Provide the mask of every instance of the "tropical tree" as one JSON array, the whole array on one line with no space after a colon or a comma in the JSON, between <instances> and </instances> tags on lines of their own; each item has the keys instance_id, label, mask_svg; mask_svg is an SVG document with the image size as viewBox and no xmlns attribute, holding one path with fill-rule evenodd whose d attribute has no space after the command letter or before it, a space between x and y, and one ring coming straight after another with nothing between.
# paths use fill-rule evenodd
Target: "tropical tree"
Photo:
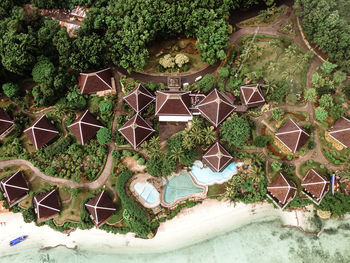
<instances>
[{"instance_id":1,"label":"tropical tree","mask_svg":"<svg viewBox=\"0 0 350 263\"><path fill-rule=\"evenodd\" d=\"M253 165L250 169L248 173L248 177L252 179L253 181L257 183L261 181L263 178L265 174L263 169L262 167L257 165Z\"/></svg>"}]
</instances>

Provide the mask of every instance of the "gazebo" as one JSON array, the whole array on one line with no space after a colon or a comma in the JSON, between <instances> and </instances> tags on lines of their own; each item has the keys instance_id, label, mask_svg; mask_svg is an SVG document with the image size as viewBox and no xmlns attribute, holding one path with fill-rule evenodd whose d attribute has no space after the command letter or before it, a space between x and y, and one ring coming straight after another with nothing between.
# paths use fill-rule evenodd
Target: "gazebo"
<instances>
[{"instance_id":1,"label":"gazebo","mask_svg":"<svg viewBox=\"0 0 350 263\"><path fill-rule=\"evenodd\" d=\"M135 88L127 95L123 98L129 105L132 108L137 112L139 112L146 108L147 106L155 100L155 98L143 85L139 84L138 84L136 88Z\"/></svg>"},{"instance_id":2,"label":"gazebo","mask_svg":"<svg viewBox=\"0 0 350 263\"><path fill-rule=\"evenodd\" d=\"M248 107L258 107L264 104L265 102L265 100L262 94L259 84L254 84L250 85L242 86L240 89L240 97L242 102Z\"/></svg>"},{"instance_id":3,"label":"gazebo","mask_svg":"<svg viewBox=\"0 0 350 263\"><path fill-rule=\"evenodd\" d=\"M90 214L90 216L95 225L99 227L100 226L104 223L111 217L112 217L116 210L112 200L110 199L105 191L102 191L102 192L89 200L85 203L85 207Z\"/></svg>"},{"instance_id":4,"label":"gazebo","mask_svg":"<svg viewBox=\"0 0 350 263\"><path fill-rule=\"evenodd\" d=\"M222 93L216 89L215 89L209 93L198 105L197 107L201 114L203 116L211 123L216 127L219 125L234 111L235 107L230 99L223 93Z\"/></svg>"},{"instance_id":5,"label":"gazebo","mask_svg":"<svg viewBox=\"0 0 350 263\"><path fill-rule=\"evenodd\" d=\"M35 147L37 151L41 147L47 146L46 145L55 138L56 138L59 133L57 129L45 115L42 115L31 127L25 130L24 131L28 138Z\"/></svg>"},{"instance_id":6,"label":"gazebo","mask_svg":"<svg viewBox=\"0 0 350 263\"><path fill-rule=\"evenodd\" d=\"M267 196L273 200L276 205L282 209L291 201L293 200L296 194L297 190L297 189L294 183L285 178L285 177L282 173L278 173L268 185L267 188Z\"/></svg>"},{"instance_id":7,"label":"gazebo","mask_svg":"<svg viewBox=\"0 0 350 263\"><path fill-rule=\"evenodd\" d=\"M292 119L289 119L275 134L276 138L292 152L294 153L301 147L302 147L309 138L309 134L308 134L301 129Z\"/></svg>"},{"instance_id":8,"label":"gazebo","mask_svg":"<svg viewBox=\"0 0 350 263\"><path fill-rule=\"evenodd\" d=\"M28 195L29 191L28 183L27 182L22 171L17 171L17 172L10 176L4 177L6 178L1 179L0 184L0 188L4 194L4 196L6 199L10 207L18 203L22 200Z\"/></svg>"},{"instance_id":9,"label":"gazebo","mask_svg":"<svg viewBox=\"0 0 350 263\"><path fill-rule=\"evenodd\" d=\"M211 168L217 172L219 172L225 168L231 161L233 158L227 151L226 149L217 142L211 146L203 156L203 159Z\"/></svg>"},{"instance_id":10,"label":"gazebo","mask_svg":"<svg viewBox=\"0 0 350 263\"><path fill-rule=\"evenodd\" d=\"M39 222L47 220L57 216L60 211L61 207L60 201L58 193L56 189L51 190L51 191L43 193L39 193L34 196L33 202L36 214Z\"/></svg>"},{"instance_id":11,"label":"gazebo","mask_svg":"<svg viewBox=\"0 0 350 263\"><path fill-rule=\"evenodd\" d=\"M86 110L84 114L79 117L75 122L68 126L69 129L73 134L81 143L83 145L89 141L96 136L97 132L103 127L99 121L97 121L95 117L87 110Z\"/></svg>"},{"instance_id":12,"label":"gazebo","mask_svg":"<svg viewBox=\"0 0 350 263\"><path fill-rule=\"evenodd\" d=\"M153 134L154 130L139 114L137 114L132 117L118 130L120 134L122 134L124 137L132 146L135 149L152 134Z\"/></svg>"},{"instance_id":13,"label":"gazebo","mask_svg":"<svg viewBox=\"0 0 350 263\"><path fill-rule=\"evenodd\" d=\"M80 73L80 75L78 79L78 83L81 91L81 94L90 94L113 89L112 84L112 74L110 68L107 68L96 72L86 73Z\"/></svg>"},{"instance_id":14,"label":"gazebo","mask_svg":"<svg viewBox=\"0 0 350 263\"><path fill-rule=\"evenodd\" d=\"M350 120L344 117L340 117L342 118L338 119L330 131L329 130L329 135L334 139L344 146L345 148L349 148L350 146Z\"/></svg>"},{"instance_id":15,"label":"gazebo","mask_svg":"<svg viewBox=\"0 0 350 263\"><path fill-rule=\"evenodd\" d=\"M323 198L327 193L329 189L329 185L330 185L329 181L327 180L316 172L316 171L312 169L308 171L301 184L303 191L306 195L308 197L317 204L320 204Z\"/></svg>"}]
</instances>

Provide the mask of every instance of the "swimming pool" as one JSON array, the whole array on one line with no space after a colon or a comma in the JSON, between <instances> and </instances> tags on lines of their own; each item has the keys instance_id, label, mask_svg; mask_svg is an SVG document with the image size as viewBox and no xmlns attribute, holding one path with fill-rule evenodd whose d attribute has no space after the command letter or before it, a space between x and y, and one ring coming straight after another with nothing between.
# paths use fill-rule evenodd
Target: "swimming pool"
<instances>
[{"instance_id":1,"label":"swimming pool","mask_svg":"<svg viewBox=\"0 0 350 263\"><path fill-rule=\"evenodd\" d=\"M135 192L136 191L141 198L147 203L151 205L159 205L160 201L160 195L159 193L152 184L145 182L139 182L134 185Z\"/></svg>"},{"instance_id":2,"label":"swimming pool","mask_svg":"<svg viewBox=\"0 0 350 263\"><path fill-rule=\"evenodd\" d=\"M190 175L185 171L184 171L179 174L180 175L175 175L169 179L169 180L166 185L163 198L164 199L164 203L169 204L171 204L183 198L197 194L201 195L205 193L205 188L200 186L197 186L193 181Z\"/></svg>"},{"instance_id":3,"label":"swimming pool","mask_svg":"<svg viewBox=\"0 0 350 263\"><path fill-rule=\"evenodd\" d=\"M233 175L237 173L237 168L235 163L232 163L227 166L224 170L220 172L216 172L212 171L209 167L203 168L203 165L201 161L195 161L195 162L191 169L191 173L194 178L198 184L203 185L221 184L222 183L231 179Z\"/></svg>"}]
</instances>

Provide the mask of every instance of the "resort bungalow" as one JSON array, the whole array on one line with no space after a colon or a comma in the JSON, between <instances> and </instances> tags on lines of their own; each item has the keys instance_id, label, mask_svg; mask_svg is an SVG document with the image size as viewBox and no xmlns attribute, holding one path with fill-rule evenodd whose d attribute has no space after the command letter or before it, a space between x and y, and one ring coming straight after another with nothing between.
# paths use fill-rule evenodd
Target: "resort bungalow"
<instances>
[{"instance_id":1,"label":"resort bungalow","mask_svg":"<svg viewBox=\"0 0 350 263\"><path fill-rule=\"evenodd\" d=\"M80 88L81 92L81 94L89 94L101 92L111 92L116 90L113 86L112 72L111 72L110 68L107 68L96 72L86 73L80 73L80 75L78 78L78 84Z\"/></svg>"},{"instance_id":2,"label":"resort bungalow","mask_svg":"<svg viewBox=\"0 0 350 263\"><path fill-rule=\"evenodd\" d=\"M10 131L13 126L14 126L14 122L4 110L0 108L0 136L4 135L9 131Z\"/></svg>"},{"instance_id":3,"label":"resort bungalow","mask_svg":"<svg viewBox=\"0 0 350 263\"><path fill-rule=\"evenodd\" d=\"M279 173L279 174L275 176L271 182L269 184L267 188L267 196L272 199L272 200L276 205L282 209L291 201L293 200L296 194L297 190L295 184L284 177L282 173Z\"/></svg>"},{"instance_id":4,"label":"resort bungalow","mask_svg":"<svg viewBox=\"0 0 350 263\"><path fill-rule=\"evenodd\" d=\"M159 121L170 122L186 122L193 119L192 114L190 110L190 91L177 91L169 90L167 91L156 91L156 98L155 115L159 117Z\"/></svg>"},{"instance_id":5,"label":"resort bungalow","mask_svg":"<svg viewBox=\"0 0 350 263\"><path fill-rule=\"evenodd\" d=\"M57 216L60 211L61 207L61 206L58 193L56 189L54 189L50 191L45 193L39 193L34 196L33 202L35 211L39 222L45 221L54 217Z\"/></svg>"},{"instance_id":6,"label":"resort bungalow","mask_svg":"<svg viewBox=\"0 0 350 263\"><path fill-rule=\"evenodd\" d=\"M103 127L99 121L97 121L95 117L87 110L86 110L84 114L75 121L75 122L68 126L69 129L73 134L81 143L83 145L89 141L96 136L97 132Z\"/></svg>"},{"instance_id":7,"label":"resort bungalow","mask_svg":"<svg viewBox=\"0 0 350 263\"><path fill-rule=\"evenodd\" d=\"M94 197L90 199L85 203L85 207L89 213L92 220L97 227L101 226L103 224L111 217L112 217L116 210L112 200L110 199L105 191L102 191L101 193Z\"/></svg>"},{"instance_id":8,"label":"resort bungalow","mask_svg":"<svg viewBox=\"0 0 350 263\"><path fill-rule=\"evenodd\" d=\"M242 86L240 89L240 96L242 103L248 107L258 107L264 104L265 102L265 100L262 94L259 84L251 84L253 85Z\"/></svg>"},{"instance_id":9,"label":"resort bungalow","mask_svg":"<svg viewBox=\"0 0 350 263\"><path fill-rule=\"evenodd\" d=\"M320 204L323 198L327 193L329 189L329 182L315 171L312 169L308 171L301 184L303 190L302 190L306 195L309 198L317 204Z\"/></svg>"},{"instance_id":10,"label":"resort bungalow","mask_svg":"<svg viewBox=\"0 0 350 263\"><path fill-rule=\"evenodd\" d=\"M219 125L234 111L235 107L232 102L230 98L229 98L223 93L222 93L216 89L212 91L199 103L197 107L201 114L203 116L212 124L216 127Z\"/></svg>"},{"instance_id":11,"label":"resort bungalow","mask_svg":"<svg viewBox=\"0 0 350 263\"><path fill-rule=\"evenodd\" d=\"M59 132L58 131L52 122L44 115L43 115L29 128L25 130L24 131L24 132L32 144L35 146L36 150L40 149L40 148L45 146L51 141L58 136Z\"/></svg>"},{"instance_id":12,"label":"resort bungalow","mask_svg":"<svg viewBox=\"0 0 350 263\"><path fill-rule=\"evenodd\" d=\"M22 200L28 195L29 191L28 183L27 182L22 172L23 171L17 171L17 172L10 176L3 178L0 182L0 188L10 207L18 203Z\"/></svg>"},{"instance_id":13,"label":"resort bungalow","mask_svg":"<svg viewBox=\"0 0 350 263\"><path fill-rule=\"evenodd\" d=\"M137 84L139 85L135 88L127 95L123 98L129 105L132 108L137 112L139 112L146 108L147 106L155 100L155 97L144 87L140 84Z\"/></svg>"},{"instance_id":14,"label":"resort bungalow","mask_svg":"<svg viewBox=\"0 0 350 263\"><path fill-rule=\"evenodd\" d=\"M154 130L139 114L137 114L132 117L118 130L120 134L124 135L123 136L132 146L135 149L152 134L153 134Z\"/></svg>"},{"instance_id":15,"label":"resort bungalow","mask_svg":"<svg viewBox=\"0 0 350 263\"><path fill-rule=\"evenodd\" d=\"M350 146L350 120L346 118L342 117L343 118L338 119L332 128L329 132L329 135L338 142L346 148L349 148Z\"/></svg>"},{"instance_id":16,"label":"resort bungalow","mask_svg":"<svg viewBox=\"0 0 350 263\"><path fill-rule=\"evenodd\" d=\"M309 134L308 134L301 129L292 119L289 119L275 134L276 138L292 152L295 153L299 148L305 144L305 143L309 138Z\"/></svg>"},{"instance_id":17,"label":"resort bungalow","mask_svg":"<svg viewBox=\"0 0 350 263\"><path fill-rule=\"evenodd\" d=\"M209 148L207 152L203 155L203 159L205 163L209 165L214 171L219 172L225 168L231 161L233 159L231 155L226 151L226 149L217 142Z\"/></svg>"}]
</instances>

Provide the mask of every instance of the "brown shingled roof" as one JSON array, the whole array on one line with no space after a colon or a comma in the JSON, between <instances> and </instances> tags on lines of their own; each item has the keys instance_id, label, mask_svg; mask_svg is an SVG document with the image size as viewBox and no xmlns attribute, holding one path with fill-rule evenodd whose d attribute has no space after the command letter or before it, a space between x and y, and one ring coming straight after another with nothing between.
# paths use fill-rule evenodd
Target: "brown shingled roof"
<instances>
[{"instance_id":1,"label":"brown shingled roof","mask_svg":"<svg viewBox=\"0 0 350 263\"><path fill-rule=\"evenodd\" d=\"M294 153L309 139L309 135L300 128L293 120L289 119L275 134L275 135L288 149Z\"/></svg>"},{"instance_id":2,"label":"brown shingled roof","mask_svg":"<svg viewBox=\"0 0 350 263\"><path fill-rule=\"evenodd\" d=\"M60 212L61 206L58 193L56 189L53 189L52 191L44 193L39 193L34 196L33 204L34 204L36 214L39 221L43 221L51 218L55 216Z\"/></svg>"},{"instance_id":3,"label":"brown shingled roof","mask_svg":"<svg viewBox=\"0 0 350 263\"><path fill-rule=\"evenodd\" d=\"M10 176L3 178L0 183L0 187L3 192L10 207L11 207L20 201L29 194L29 189L28 184L22 172L23 171L17 171L17 172Z\"/></svg>"},{"instance_id":4,"label":"brown shingled roof","mask_svg":"<svg viewBox=\"0 0 350 263\"><path fill-rule=\"evenodd\" d=\"M274 177L267 187L268 195L279 207L283 209L295 196L297 190L295 184L284 177L282 173L280 173Z\"/></svg>"},{"instance_id":5,"label":"brown shingled roof","mask_svg":"<svg viewBox=\"0 0 350 263\"><path fill-rule=\"evenodd\" d=\"M215 89L207 95L205 99L204 99L199 103L197 107L201 114L210 122L216 127L224 121L232 112L235 108L235 107L230 99L225 95L216 89Z\"/></svg>"},{"instance_id":6,"label":"brown shingled roof","mask_svg":"<svg viewBox=\"0 0 350 263\"><path fill-rule=\"evenodd\" d=\"M96 136L97 132L103 127L99 121L97 121L95 117L87 110L86 110L84 114L79 117L75 122L68 126L69 129L74 135L83 145L89 141Z\"/></svg>"},{"instance_id":7,"label":"brown shingled roof","mask_svg":"<svg viewBox=\"0 0 350 263\"><path fill-rule=\"evenodd\" d=\"M252 85L242 86L240 89L240 93L241 99L242 99L244 104L250 107L252 107L259 106L265 102L265 100L260 89L260 88L259 84L253 84Z\"/></svg>"},{"instance_id":8,"label":"brown shingled roof","mask_svg":"<svg viewBox=\"0 0 350 263\"><path fill-rule=\"evenodd\" d=\"M219 172L228 165L233 158L232 157L226 150L226 149L217 142L215 144L211 146L208 150L203 156L203 158L208 165L217 172Z\"/></svg>"},{"instance_id":9,"label":"brown shingled roof","mask_svg":"<svg viewBox=\"0 0 350 263\"><path fill-rule=\"evenodd\" d=\"M155 100L155 97L144 87L140 84L137 84L139 85L135 88L127 95L122 98L137 112L139 112L146 108L149 104Z\"/></svg>"},{"instance_id":10,"label":"brown shingled roof","mask_svg":"<svg viewBox=\"0 0 350 263\"><path fill-rule=\"evenodd\" d=\"M350 147L350 120L349 120L346 118L343 117L338 119L330 131L329 130L329 135L340 143L345 147Z\"/></svg>"},{"instance_id":11,"label":"brown shingled roof","mask_svg":"<svg viewBox=\"0 0 350 263\"><path fill-rule=\"evenodd\" d=\"M100 91L111 90L112 88L111 78L112 76L110 68L107 68L96 72L88 73L80 73L78 80L81 91L81 94L88 94L95 93Z\"/></svg>"},{"instance_id":12,"label":"brown shingled roof","mask_svg":"<svg viewBox=\"0 0 350 263\"><path fill-rule=\"evenodd\" d=\"M28 138L30 140L37 150L42 147L44 146L56 137L59 133L57 129L45 115L42 115L32 126L24 131Z\"/></svg>"},{"instance_id":13,"label":"brown shingled roof","mask_svg":"<svg viewBox=\"0 0 350 263\"><path fill-rule=\"evenodd\" d=\"M158 116L192 116L190 109L189 111L190 103L190 95L189 97L190 92L188 91L157 91L156 94L156 100L155 115Z\"/></svg>"},{"instance_id":14,"label":"brown shingled roof","mask_svg":"<svg viewBox=\"0 0 350 263\"><path fill-rule=\"evenodd\" d=\"M135 149L154 132L154 129L138 114L137 114L132 117L118 130L125 138Z\"/></svg>"},{"instance_id":15,"label":"brown shingled roof","mask_svg":"<svg viewBox=\"0 0 350 263\"><path fill-rule=\"evenodd\" d=\"M14 122L4 110L0 108L0 134L2 134L12 126L13 126Z\"/></svg>"},{"instance_id":16,"label":"brown shingled roof","mask_svg":"<svg viewBox=\"0 0 350 263\"><path fill-rule=\"evenodd\" d=\"M329 182L320 175L315 171L312 169L310 169L300 185L303 187L303 192L316 203L319 204L328 191L329 189Z\"/></svg>"},{"instance_id":17,"label":"brown shingled roof","mask_svg":"<svg viewBox=\"0 0 350 263\"><path fill-rule=\"evenodd\" d=\"M116 209L111 199L110 199L105 191L102 191L102 192L87 202L85 204L86 209L88 210L95 225L98 226L102 225L105 222L115 213Z\"/></svg>"}]
</instances>

